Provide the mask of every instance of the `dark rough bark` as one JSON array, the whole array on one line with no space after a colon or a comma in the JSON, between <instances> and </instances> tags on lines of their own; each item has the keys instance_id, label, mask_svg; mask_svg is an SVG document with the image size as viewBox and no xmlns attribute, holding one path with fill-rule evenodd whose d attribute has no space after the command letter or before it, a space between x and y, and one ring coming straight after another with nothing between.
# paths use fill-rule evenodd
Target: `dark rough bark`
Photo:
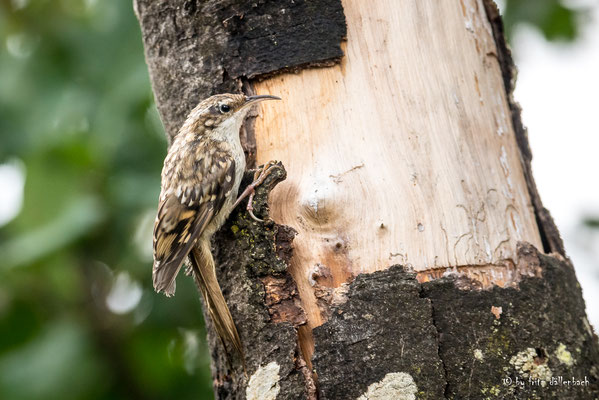
<instances>
[{"instance_id":1,"label":"dark rough bark","mask_svg":"<svg viewBox=\"0 0 599 400\"><path fill-rule=\"evenodd\" d=\"M516 288L504 288L494 287L489 290L463 290L457 289L455 280L461 278L444 278L423 284L423 296L432 301L435 325L440 335L439 353L445 365L448 383L446 397L452 399L472 398L531 399L590 399L599 396L599 350L585 313L585 304L571 264L567 261L534 253L542 273L540 278L525 277ZM570 386L556 381L560 377L589 382L583 386ZM529 256L536 251L532 246L524 246L519 252L527 251Z\"/></svg>"},{"instance_id":2,"label":"dark rough bark","mask_svg":"<svg viewBox=\"0 0 599 400\"><path fill-rule=\"evenodd\" d=\"M359 275L350 285L347 302L334 309L331 318L323 325L314 329L315 349L313 365L318 377L320 399L354 399L366 392L369 385L382 380L389 372L403 372L412 376L420 394L419 399L442 399L445 385L443 366L438 353L437 332L432 320L432 308L429 300L420 297L420 284L411 273L404 272L402 267L396 266L383 271Z\"/></svg>"},{"instance_id":3,"label":"dark rough bark","mask_svg":"<svg viewBox=\"0 0 599 400\"><path fill-rule=\"evenodd\" d=\"M258 0L249 2L242 0L184 0L170 1L134 0L134 6L141 26L147 62L158 107L169 138L174 137L189 111L201 100L217 93L242 91L242 79L306 67L331 64L343 56L339 43L346 35L345 19L340 0Z\"/></svg>"}]
</instances>

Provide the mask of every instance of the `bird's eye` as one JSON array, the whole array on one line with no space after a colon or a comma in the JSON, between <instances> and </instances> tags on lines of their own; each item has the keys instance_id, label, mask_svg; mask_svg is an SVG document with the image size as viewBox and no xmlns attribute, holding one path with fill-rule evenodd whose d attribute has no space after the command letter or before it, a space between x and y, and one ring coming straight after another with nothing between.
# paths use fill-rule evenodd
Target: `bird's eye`
<instances>
[{"instance_id":1,"label":"bird's eye","mask_svg":"<svg viewBox=\"0 0 599 400\"><path fill-rule=\"evenodd\" d=\"M219 107L220 112L222 113L226 113L230 111L230 106L226 104L221 104Z\"/></svg>"}]
</instances>

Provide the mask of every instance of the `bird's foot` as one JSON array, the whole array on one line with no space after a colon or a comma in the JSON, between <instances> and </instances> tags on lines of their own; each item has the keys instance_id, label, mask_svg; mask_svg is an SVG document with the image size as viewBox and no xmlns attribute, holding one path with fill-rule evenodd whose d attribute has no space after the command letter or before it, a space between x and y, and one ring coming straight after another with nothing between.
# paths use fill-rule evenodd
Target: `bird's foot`
<instances>
[{"instance_id":1,"label":"bird's foot","mask_svg":"<svg viewBox=\"0 0 599 400\"><path fill-rule=\"evenodd\" d=\"M254 180L251 184L247 186L243 193L238 198L233 207L233 208L237 206L246 196L249 196L248 203L246 208L252 219L258 222L263 222L263 220L255 216L253 212L253 200L255 193L255 189L258 185L262 184L271 172L275 169L280 169L281 167L275 163L277 161L270 161L262 167L254 170Z\"/></svg>"}]
</instances>

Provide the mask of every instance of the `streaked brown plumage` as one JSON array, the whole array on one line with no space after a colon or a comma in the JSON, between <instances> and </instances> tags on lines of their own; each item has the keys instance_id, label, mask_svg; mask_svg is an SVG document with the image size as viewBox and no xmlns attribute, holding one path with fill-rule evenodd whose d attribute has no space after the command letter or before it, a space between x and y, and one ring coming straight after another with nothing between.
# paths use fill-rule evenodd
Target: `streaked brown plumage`
<instances>
[{"instance_id":1,"label":"streaked brown plumage","mask_svg":"<svg viewBox=\"0 0 599 400\"><path fill-rule=\"evenodd\" d=\"M231 94L214 95L201 102L190 114L171 145L165 160L162 175L162 187L154 230L154 252L153 281L155 290L171 297L175 292L175 279L184 261L189 258L189 269L202 293L217 332L223 341L229 341L239 353L243 355L243 348L236 328L216 278L214 261L210 249L210 240L215 231L221 227L233 208L245 167L245 158L239 137L239 131L250 105L258 101L277 98L273 96L250 96Z\"/></svg>"}]
</instances>

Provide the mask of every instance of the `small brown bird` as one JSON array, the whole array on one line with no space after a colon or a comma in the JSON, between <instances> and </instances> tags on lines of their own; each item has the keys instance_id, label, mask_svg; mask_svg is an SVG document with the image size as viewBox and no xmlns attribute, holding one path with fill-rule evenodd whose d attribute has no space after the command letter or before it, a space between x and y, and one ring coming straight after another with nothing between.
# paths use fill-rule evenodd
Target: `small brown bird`
<instances>
[{"instance_id":1,"label":"small brown bird","mask_svg":"<svg viewBox=\"0 0 599 400\"><path fill-rule=\"evenodd\" d=\"M154 230L153 245L154 249L153 282L155 290L171 297L175 292L175 280L182 265L188 256L188 269L202 293L217 332L223 341L227 339L242 356L243 350L237 330L220 288L215 272L215 266L210 247L210 238L223 224L230 213L243 197L252 193L253 187L264 179L269 170L265 167L255 182L235 201L246 164L239 136L240 128L251 106L260 101L280 98L268 95L250 96L235 94L219 94L206 99L193 109L168 150L162 173L162 187Z\"/></svg>"}]
</instances>

